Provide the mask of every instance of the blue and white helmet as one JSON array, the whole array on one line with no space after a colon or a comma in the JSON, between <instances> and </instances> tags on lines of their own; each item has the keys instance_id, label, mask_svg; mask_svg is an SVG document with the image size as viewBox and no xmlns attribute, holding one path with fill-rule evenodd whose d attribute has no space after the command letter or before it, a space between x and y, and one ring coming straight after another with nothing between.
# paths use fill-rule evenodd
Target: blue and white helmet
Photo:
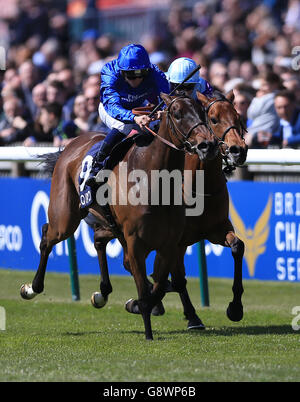
<instances>
[{"instance_id":1,"label":"blue and white helmet","mask_svg":"<svg viewBox=\"0 0 300 402\"><path fill-rule=\"evenodd\" d=\"M174 83L181 83L197 66L196 62L190 58L182 57L181 58L175 59L171 64L166 74L166 76L169 82ZM195 84L199 83L201 79L199 75L199 71L197 71L190 79L186 81L186 83L193 84Z\"/></svg>"}]
</instances>

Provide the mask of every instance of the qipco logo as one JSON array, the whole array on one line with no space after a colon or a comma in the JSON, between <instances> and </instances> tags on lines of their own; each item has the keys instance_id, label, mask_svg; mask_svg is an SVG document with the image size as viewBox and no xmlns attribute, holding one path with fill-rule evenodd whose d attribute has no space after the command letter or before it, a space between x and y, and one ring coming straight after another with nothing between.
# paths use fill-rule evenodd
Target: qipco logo
<instances>
[{"instance_id":1,"label":"qipco logo","mask_svg":"<svg viewBox=\"0 0 300 402\"><path fill-rule=\"evenodd\" d=\"M20 227L16 225L17 226L7 225L9 226L1 225L0 226L0 250L16 251L20 251L22 247L23 239L22 232Z\"/></svg>"},{"instance_id":2,"label":"qipco logo","mask_svg":"<svg viewBox=\"0 0 300 402\"><path fill-rule=\"evenodd\" d=\"M5 70L6 68L6 52L4 47L2 46L0 46L0 70Z\"/></svg>"},{"instance_id":3,"label":"qipco logo","mask_svg":"<svg viewBox=\"0 0 300 402\"><path fill-rule=\"evenodd\" d=\"M292 50L292 55L296 56L292 58L291 67L292 65L293 70L298 71L300 68L300 46L295 46Z\"/></svg>"}]
</instances>

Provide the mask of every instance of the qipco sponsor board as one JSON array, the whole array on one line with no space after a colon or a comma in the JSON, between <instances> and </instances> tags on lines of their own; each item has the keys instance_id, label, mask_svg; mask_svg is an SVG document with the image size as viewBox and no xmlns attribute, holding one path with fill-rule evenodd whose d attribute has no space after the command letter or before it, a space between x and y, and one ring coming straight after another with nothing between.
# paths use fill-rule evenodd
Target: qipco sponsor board
<instances>
[{"instance_id":1,"label":"qipco sponsor board","mask_svg":"<svg viewBox=\"0 0 300 402\"><path fill-rule=\"evenodd\" d=\"M243 277L256 279L300 282L300 186L296 184L277 183L228 182L230 197L230 217L237 234L245 243L245 253L243 261ZM39 263L39 249L42 225L47 222L47 211L50 193L50 181L22 178L18 179L0 178L1 191L0 228L0 268L36 270ZM99 274L98 258L93 243L93 231L83 220L75 233L79 273ZM206 242L205 249L206 251L208 276L215 277L232 278L234 267L230 249ZM49 257L47 271L69 272L69 265L67 241L63 241L55 246ZM123 258L122 247L116 239L107 245L108 266L111 274L128 275L123 266ZM185 263L187 275L196 277L199 273L198 246L188 247L185 259ZM147 260L147 272L151 274L155 253L151 253Z\"/></svg>"}]
</instances>

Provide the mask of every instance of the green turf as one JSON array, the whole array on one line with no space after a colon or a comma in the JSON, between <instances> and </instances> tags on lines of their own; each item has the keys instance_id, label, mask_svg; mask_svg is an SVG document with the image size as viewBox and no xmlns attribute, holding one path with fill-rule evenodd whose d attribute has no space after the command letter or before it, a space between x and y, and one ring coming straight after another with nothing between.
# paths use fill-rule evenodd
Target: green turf
<instances>
[{"instance_id":1,"label":"green turf","mask_svg":"<svg viewBox=\"0 0 300 402\"><path fill-rule=\"evenodd\" d=\"M131 297L137 297L133 278L112 276L113 293L104 309L94 309L90 303L90 294L98 289L98 276L80 275L81 302L71 301L69 275L47 273L44 293L30 301L22 300L19 295L20 284L31 281L34 273L0 269L0 305L7 311L6 331L0 331L0 381L107 381L112 382L123 381L146 382L171 381L300 381L300 332L292 329L292 308L300 304L300 283L289 283L244 281L244 319L238 323L233 323L227 319L225 312L231 297L232 280L209 279L210 308L201 308L200 301L199 280L188 278L188 288L193 302L206 327L205 331L187 332L179 297L175 294L167 294L164 300L166 311L164 317L152 317L154 341L145 341L142 317L128 314L124 309L124 302Z\"/></svg>"}]
</instances>

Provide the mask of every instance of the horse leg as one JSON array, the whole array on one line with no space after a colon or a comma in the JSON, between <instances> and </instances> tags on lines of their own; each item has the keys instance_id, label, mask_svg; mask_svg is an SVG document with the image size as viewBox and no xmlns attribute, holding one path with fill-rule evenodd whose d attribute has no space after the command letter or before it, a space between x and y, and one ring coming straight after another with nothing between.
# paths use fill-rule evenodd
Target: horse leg
<instances>
[{"instance_id":1,"label":"horse leg","mask_svg":"<svg viewBox=\"0 0 300 402\"><path fill-rule=\"evenodd\" d=\"M201 320L196 313L195 309L190 299L187 289L185 288L180 294L179 292L180 297L184 310L184 314L187 320L188 320L187 329L189 330L193 329L200 330L204 330L205 326Z\"/></svg>"},{"instance_id":2,"label":"horse leg","mask_svg":"<svg viewBox=\"0 0 300 402\"><path fill-rule=\"evenodd\" d=\"M227 245L231 248L232 255L234 259L234 280L232 289L233 293L233 300L229 304L227 310L227 314L228 318L232 321L240 321L243 317L243 306L241 300L244 289L243 290L242 277L242 261L244 253L244 244L232 231L226 234L226 241Z\"/></svg>"},{"instance_id":3,"label":"horse leg","mask_svg":"<svg viewBox=\"0 0 300 402\"><path fill-rule=\"evenodd\" d=\"M171 271L172 281L172 286L174 290L179 292L179 294L183 307L185 316L188 321L187 328L188 330L193 329L201 330L205 329L205 326L201 320L196 313L196 311L190 299L186 286L185 270L184 261L184 256L186 251L186 247L179 247L178 252L177 265L175 269ZM181 286L178 289L178 284Z\"/></svg>"},{"instance_id":4,"label":"horse leg","mask_svg":"<svg viewBox=\"0 0 300 402\"><path fill-rule=\"evenodd\" d=\"M92 305L96 308L101 308L105 306L108 300L108 295L112 292L112 288L109 275L107 262L106 249L107 244L110 239L103 239L97 236L97 231L95 231L94 236L94 245L97 252L101 278L100 283L100 292L95 292L92 294L91 301Z\"/></svg>"},{"instance_id":5,"label":"horse leg","mask_svg":"<svg viewBox=\"0 0 300 402\"><path fill-rule=\"evenodd\" d=\"M61 198L50 197L49 209L48 210L49 223L43 225L42 230L42 238L40 244L40 262L37 271L31 284L25 284L21 286L20 293L22 298L28 300L33 298L44 290L44 281L47 263L49 255L54 245L70 237L75 231L80 223L81 217L78 205L78 197L76 193L72 193L72 189L68 187ZM52 190L51 193L56 195L56 191Z\"/></svg>"},{"instance_id":6,"label":"horse leg","mask_svg":"<svg viewBox=\"0 0 300 402\"><path fill-rule=\"evenodd\" d=\"M127 241L127 245L128 257L131 271L135 281L137 289L138 295L138 300L132 300L128 301L126 305L126 309L138 309L138 310L142 316L144 324L146 340L153 340L153 337L151 323L151 311L154 305L151 301L151 293L148 285L148 281L146 273L146 257L147 253L144 249L143 244L136 236L131 236Z\"/></svg>"}]
</instances>

